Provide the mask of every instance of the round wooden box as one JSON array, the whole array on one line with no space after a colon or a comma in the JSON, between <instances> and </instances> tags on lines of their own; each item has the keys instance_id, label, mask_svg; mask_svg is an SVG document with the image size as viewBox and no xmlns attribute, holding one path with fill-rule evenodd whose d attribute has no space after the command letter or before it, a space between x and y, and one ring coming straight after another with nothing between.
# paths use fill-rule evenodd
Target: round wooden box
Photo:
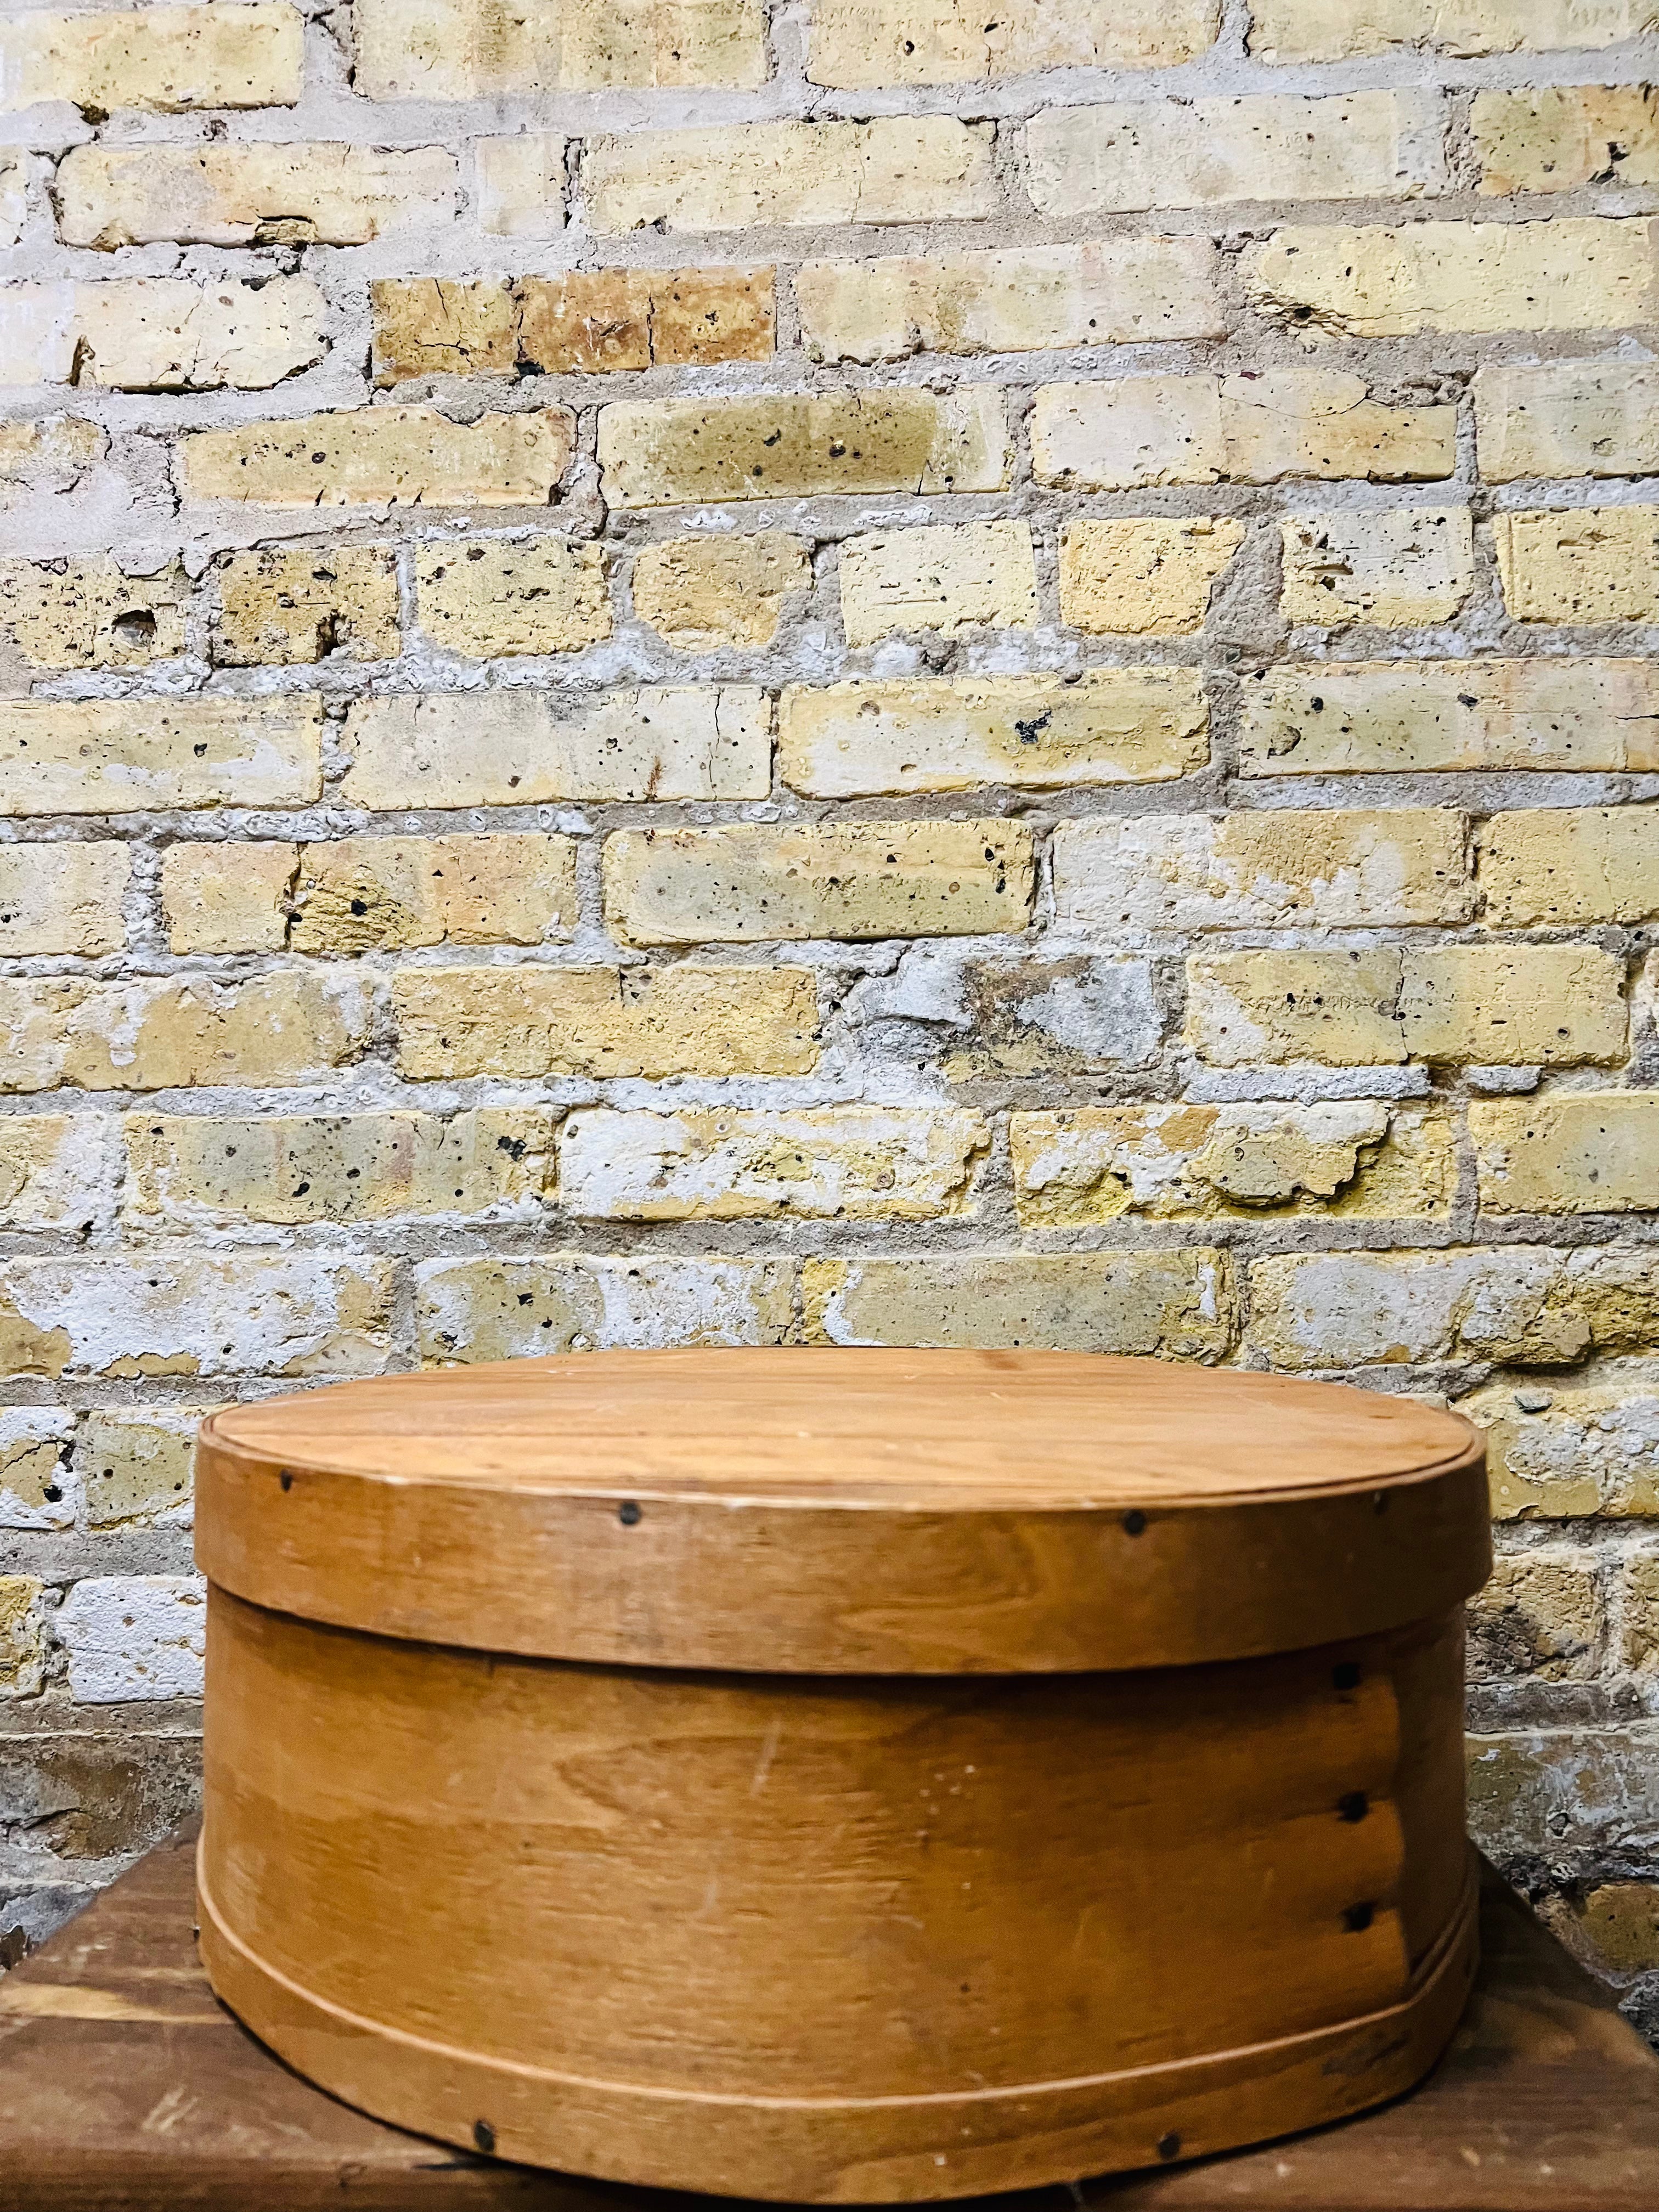
<instances>
[{"instance_id":1,"label":"round wooden box","mask_svg":"<svg viewBox=\"0 0 1659 2212\"><path fill-rule=\"evenodd\" d=\"M1463 1825L1461 1607L1490 1565L1483 1445L1466 1422L1408 1401L1248 1374L1042 1352L723 1351L592 1355L348 1384L220 1413L204 1426L198 1553L211 1583L200 1932L212 1984L257 2034L307 2076L368 2112L471 2149L628 2182L806 2203L927 2200L1001 2191L1190 2157L1346 2116L1411 2086L1445 2045L1474 1971L1474 1896Z\"/></svg>"}]
</instances>

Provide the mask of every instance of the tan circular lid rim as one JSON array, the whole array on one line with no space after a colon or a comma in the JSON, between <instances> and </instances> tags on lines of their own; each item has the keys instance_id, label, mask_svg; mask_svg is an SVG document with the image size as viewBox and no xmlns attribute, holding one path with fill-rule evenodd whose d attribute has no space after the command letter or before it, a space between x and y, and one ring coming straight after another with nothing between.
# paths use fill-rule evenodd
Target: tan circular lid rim
<instances>
[{"instance_id":1,"label":"tan circular lid rim","mask_svg":"<svg viewBox=\"0 0 1659 2212\"><path fill-rule=\"evenodd\" d=\"M596 1353L375 1379L227 1409L204 1423L198 1471L198 1558L211 1581L251 1601L320 1621L394 1637L566 1660L782 1672L968 1673L1121 1668L1224 1659L1352 1638L1444 1612L1484 1581L1491 1559L1482 1439L1462 1419L1409 1400L1267 1376L1059 1352L804 1349Z\"/></svg>"}]
</instances>

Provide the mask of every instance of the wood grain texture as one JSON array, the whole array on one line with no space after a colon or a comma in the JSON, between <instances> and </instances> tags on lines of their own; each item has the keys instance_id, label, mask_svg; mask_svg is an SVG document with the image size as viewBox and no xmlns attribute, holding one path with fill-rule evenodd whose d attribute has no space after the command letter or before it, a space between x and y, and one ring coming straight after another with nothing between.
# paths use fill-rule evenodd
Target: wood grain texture
<instances>
[{"instance_id":1,"label":"wood grain texture","mask_svg":"<svg viewBox=\"0 0 1659 2212\"><path fill-rule=\"evenodd\" d=\"M1442 1615L1480 1585L1491 1566L1482 1443L1468 1423L1415 1401L1265 1376L1060 1353L795 1349L597 1354L368 1381L229 1409L204 1425L197 1481L198 1559L216 1584L264 1607L396 1638L599 1662L796 1673L1045 1673L1204 1662L1316 1644Z\"/></svg>"}]
</instances>

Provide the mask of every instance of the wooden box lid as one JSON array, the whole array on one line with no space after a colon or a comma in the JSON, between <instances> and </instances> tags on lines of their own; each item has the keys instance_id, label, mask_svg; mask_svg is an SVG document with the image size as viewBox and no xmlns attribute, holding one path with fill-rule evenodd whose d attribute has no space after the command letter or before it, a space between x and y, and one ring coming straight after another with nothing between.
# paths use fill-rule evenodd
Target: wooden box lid
<instances>
[{"instance_id":1,"label":"wooden box lid","mask_svg":"<svg viewBox=\"0 0 1659 2212\"><path fill-rule=\"evenodd\" d=\"M252 1602L301 1617L399 1638L583 1662L775 1672L960 1674L1121 1669L1225 1660L1345 1640L1445 1613L1485 1581L1491 1557L1483 1440L1463 1419L1407 1399L1239 1371L1047 1352L796 1349L603 1352L368 1380L226 1409L204 1424L198 1478L198 1559L211 1581Z\"/></svg>"}]
</instances>

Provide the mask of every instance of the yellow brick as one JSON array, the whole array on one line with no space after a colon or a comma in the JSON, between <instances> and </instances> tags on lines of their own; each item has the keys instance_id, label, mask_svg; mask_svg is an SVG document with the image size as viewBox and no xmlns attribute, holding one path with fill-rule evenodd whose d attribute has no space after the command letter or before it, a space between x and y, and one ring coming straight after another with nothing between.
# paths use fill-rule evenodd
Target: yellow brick
<instances>
[{"instance_id":1,"label":"yellow brick","mask_svg":"<svg viewBox=\"0 0 1659 2212\"><path fill-rule=\"evenodd\" d=\"M0 1523L9 1531L71 1528L77 1516L78 1488L67 1464L74 1429L73 1417L66 1413L46 1409L0 1408Z\"/></svg>"},{"instance_id":2,"label":"yellow brick","mask_svg":"<svg viewBox=\"0 0 1659 2212\"><path fill-rule=\"evenodd\" d=\"M1588 921L1643 922L1659 917L1659 805L1638 805L1610 809L1541 809L1495 815L1485 824L1480 839L1480 877L1489 921L1505 927L1554 927Z\"/></svg>"},{"instance_id":3,"label":"yellow brick","mask_svg":"<svg viewBox=\"0 0 1659 2212\"><path fill-rule=\"evenodd\" d=\"M1547 1094L1525 1099L1476 1101L1469 1108L1470 1134L1475 1149L1482 1210L1488 1212L1556 1214L1621 1212L1659 1209L1659 1093L1607 1091Z\"/></svg>"},{"instance_id":4,"label":"yellow brick","mask_svg":"<svg viewBox=\"0 0 1659 2212\"><path fill-rule=\"evenodd\" d=\"M139 12L23 12L0 24L0 110L15 111L45 100L65 100L84 109L143 108L167 113L200 108L244 108L297 102L301 90L303 21L297 8L272 0L241 5L150 6Z\"/></svg>"},{"instance_id":5,"label":"yellow brick","mask_svg":"<svg viewBox=\"0 0 1659 2212\"><path fill-rule=\"evenodd\" d=\"M115 1162L109 1144L109 1123L103 1115L9 1115L0 1117L0 1225L16 1231L60 1230L85 1234L109 1217L116 1193Z\"/></svg>"},{"instance_id":6,"label":"yellow brick","mask_svg":"<svg viewBox=\"0 0 1659 2212\"><path fill-rule=\"evenodd\" d=\"M342 787L345 803L376 810L531 804L558 799L762 799L770 787L771 702L757 687L726 685L613 691L562 707L538 690L386 696L354 704L346 726L355 760Z\"/></svg>"},{"instance_id":7,"label":"yellow brick","mask_svg":"<svg viewBox=\"0 0 1659 2212\"><path fill-rule=\"evenodd\" d=\"M1433 1061L1543 1066L1618 1063L1626 1058L1627 1027L1623 959L1590 945L1460 945L1408 951L1404 957L1401 1009L1406 1040L1412 1056Z\"/></svg>"},{"instance_id":8,"label":"yellow brick","mask_svg":"<svg viewBox=\"0 0 1659 2212\"><path fill-rule=\"evenodd\" d=\"M628 969L520 965L467 969L405 968L392 981L398 1071L413 1080L562 1076L659 1079L673 1076L791 1075L810 1073L818 1060L816 987L810 969L716 967L680 965Z\"/></svg>"},{"instance_id":9,"label":"yellow brick","mask_svg":"<svg viewBox=\"0 0 1659 2212\"><path fill-rule=\"evenodd\" d=\"M10 1575L0 1577L0 1699L37 1696L43 1686L46 1651L46 1632L43 1601L45 1584L36 1577Z\"/></svg>"},{"instance_id":10,"label":"yellow brick","mask_svg":"<svg viewBox=\"0 0 1659 2212\"><path fill-rule=\"evenodd\" d=\"M1474 55L1565 47L1595 47L1616 43L1652 27L1648 0L1432 0L1426 9L1423 0L1253 0L1251 53L1267 61L1324 60L1384 53L1393 47Z\"/></svg>"},{"instance_id":11,"label":"yellow brick","mask_svg":"<svg viewBox=\"0 0 1659 2212\"><path fill-rule=\"evenodd\" d=\"M1277 668L1245 679L1240 765L1247 776L1382 773L1458 769L1608 770L1659 769L1659 676L1645 660L1532 659L1329 663Z\"/></svg>"},{"instance_id":12,"label":"yellow brick","mask_svg":"<svg viewBox=\"0 0 1659 2212\"><path fill-rule=\"evenodd\" d=\"M395 658L400 648L398 582L394 554L391 548L338 546L325 548L278 548L234 554L226 562L220 577L221 608L214 640L215 659L222 665L313 663L337 654L362 661Z\"/></svg>"},{"instance_id":13,"label":"yellow brick","mask_svg":"<svg viewBox=\"0 0 1659 2212\"><path fill-rule=\"evenodd\" d=\"M1592 1563L1582 1555L1531 1551L1496 1559L1490 1582L1469 1601L1469 1673L1474 1681L1505 1680L1518 1675L1545 1682L1589 1680L1598 1673L1597 1653L1604 1632L1603 1604Z\"/></svg>"},{"instance_id":14,"label":"yellow brick","mask_svg":"<svg viewBox=\"0 0 1659 2212\"><path fill-rule=\"evenodd\" d=\"M775 349L773 270L688 267L667 272L620 269L566 272L556 277L524 280L520 284L520 358L545 372L605 373L659 366L695 366L735 360L768 360Z\"/></svg>"},{"instance_id":15,"label":"yellow brick","mask_svg":"<svg viewBox=\"0 0 1659 2212\"><path fill-rule=\"evenodd\" d=\"M370 283L374 382L388 387L405 377L513 372L518 356L518 303L506 279L453 280L427 278L375 280Z\"/></svg>"},{"instance_id":16,"label":"yellow brick","mask_svg":"<svg viewBox=\"0 0 1659 2212\"><path fill-rule=\"evenodd\" d=\"M1530 223L1422 222L1399 228L1284 228L1245 256L1246 295L1258 309L1287 317L1305 337L1400 337L1424 331L1534 332L1625 329L1651 322L1659 313L1659 289L1649 221L1563 217Z\"/></svg>"},{"instance_id":17,"label":"yellow brick","mask_svg":"<svg viewBox=\"0 0 1659 2212\"><path fill-rule=\"evenodd\" d=\"M288 936L287 900L298 867L298 848L288 842L224 842L173 844L163 853L161 883L162 913L173 953L220 953L283 950Z\"/></svg>"},{"instance_id":18,"label":"yellow brick","mask_svg":"<svg viewBox=\"0 0 1659 2212\"><path fill-rule=\"evenodd\" d=\"M222 805L252 807L307 804L320 793L320 702L313 694L253 699L202 698L0 703L0 815L112 813Z\"/></svg>"},{"instance_id":19,"label":"yellow brick","mask_svg":"<svg viewBox=\"0 0 1659 2212\"><path fill-rule=\"evenodd\" d=\"M0 843L0 955L70 954L96 957L120 950L125 939L123 903L131 870L130 849L122 843Z\"/></svg>"},{"instance_id":20,"label":"yellow brick","mask_svg":"<svg viewBox=\"0 0 1659 2212\"><path fill-rule=\"evenodd\" d=\"M1030 1347L1161 1357L1211 1364L1226 1356L1237 1324L1230 1257L1221 1251L1188 1249L1066 1255L977 1254L948 1257L813 1259L802 1270L808 1340L851 1345Z\"/></svg>"},{"instance_id":21,"label":"yellow brick","mask_svg":"<svg viewBox=\"0 0 1659 2212\"><path fill-rule=\"evenodd\" d=\"M939 398L927 391L889 390L879 393L623 402L603 408L599 417L599 451L605 499L616 506L641 508L694 502L900 491L926 494L998 490L1007 482L1008 445L1002 400L994 391L969 391Z\"/></svg>"},{"instance_id":22,"label":"yellow brick","mask_svg":"<svg viewBox=\"0 0 1659 2212\"><path fill-rule=\"evenodd\" d=\"M1197 671L1148 669L1089 669L1075 678L1041 675L843 683L822 689L791 688L783 693L780 708L780 770L786 782L812 797L843 798L891 793L965 790L986 784L1045 788L1171 780L1203 766L1208 759L1208 715Z\"/></svg>"},{"instance_id":23,"label":"yellow brick","mask_svg":"<svg viewBox=\"0 0 1659 2212\"><path fill-rule=\"evenodd\" d=\"M520 415L484 415L470 425L453 423L430 408L382 406L195 433L182 442L182 482L185 499L305 507L362 503L421 504L428 507L550 504L568 465L573 448L574 417L559 407Z\"/></svg>"},{"instance_id":24,"label":"yellow brick","mask_svg":"<svg viewBox=\"0 0 1659 2212\"><path fill-rule=\"evenodd\" d=\"M1218 0L1015 0L994 10L994 21L967 0L817 0L812 22L806 73L812 82L842 88L969 82L1062 67L1143 68L1175 66L1201 53L1217 37Z\"/></svg>"},{"instance_id":25,"label":"yellow brick","mask_svg":"<svg viewBox=\"0 0 1659 2212\"><path fill-rule=\"evenodd\" d=\"M319 1081L357 1054L368 1036L368 1001L356 982L282 970L244 982L222 984L203 978L100 983L73 978L0 982L0 1031L7 1047L0 1067L0 1089L16 1093L66 1085L94 1090L144 1090Z\"/></svg>"},{"instance_id":26,"label":"yellow brick","mask_svg":"<svg viewBox=\"0 0 1659 2212\"><path fill-rule=\"evenodd\" d=\"M9 488L21 484L55 490L68 489L106 452L106 434L94 423L60 413L35 421L0 423L0 506L16 505L20 495Z\"/></svg>"},{"instance_id":27,"label":"yellow brick","mask_svg":"<svg viewBox=\"0 0 1659 2212\"><path fill-rule=\"evenodd\" d=\"M1494 540L1505 605L1516 621L1580 624L1623 621L1652 622L1659 618L1659 507L1632 507L1503 514L1494 518Z\"/></svg>"},{"instance_id":28,"label":"yellow brick","mask_svg":"<svg viewBox=\"0 0 1659 2212\"><path fill-rule=\"evenodd\" d=\"M471 100L496 94L639 87L758 86L768 76L764 9L757 0L553 0L555 3L505 12L494 0L356 0L356 90L372 99Z\"/></svg>"},{"instance_id":29,"label":"yellow brick","mask_svg":"<svg viewBox=\"0 0 1659 2212\"><path fill-rule=\"evenodd\" d=\"M1639 1516L1659 1512L1659 1400L1653 1380L1644 1373L1622 1376L1613 1385L1568 1386L1552 1382L1547 1389L1500 1379L1457 1402L1459 1411L1482 1430L1486 1437L1493 1518L1499 1521Z\"/></svg>"},{"instance_id":30,"label":"yellow brick","mask_svg":"<svg viewBox=\"0 0 1659 2212\"><path fill-rule=\"evenodd\" d=\"M319 1255L185 1250L130 1257L102 1254L0 1261L0 1374L22 1376L87 1375L116 1379L227 1375L295 1376L375 1372L388 1364L392 1273L385 1262Z\"/></svg>"},{"instance_id":31,"label":"yellow brick","mask_svg":"<svg viewBox=\"0 0 1659 2212\"><path fill-rule=\"evenodd\" d=\"M969 354L1225 336L1229 324L1217 287L1216 248L1205 238L1117 238L1111 240L987 252L807 264L794 279L804 344L812 360L889 361L920 351Z\"/></svg>"},{"instance_id":32,"label":"yellow brick","mask_svg":"<svg viewBox=\"0 0 1659 2212\"><path fill-rule=\"evenodd\" d=\"M1213 586L1236 556L1245 538L1245 525L1234 520L1204 518L1176 520L1141 518L1116 520L1081 520L1065 526L1060 544L1060 583L1061 619L1071 627L1092 634L1188 635L1203 628Z\"/></svg>"},{"instance_id":33,"label":"yellow brick","mask_svg":"<svg viewBox=\"0 0 1659 2212\"><path fill-rule=\"evenodd\" d=\"M1034 864L1030 830L999 821L726 826L709 830L617 832L606 841L604 856L605 907L613 932L625 942L644 945L823 939L864 941L891 938L1022 932L1030 921Z\"/></svg>"},{"instance_id":34,"label":"yellow brick","mask_svg":"<svg viewBox=\"0 0 1659 2212\"><path fill-rule=\"evenodd\" d=\"M149 576L126 576L110 556L94 556L50 566L23 562L0 563L0 624L21 659L34 667L104 669L143 666L153 660L172 659L184 651L188 587L176 562Z\"/></svg>"},{"instance_id":35,"label":"yellow brick","mask_svg":"<svg viewBox=\"0 0 1659 2212\"><path fill-rule=\"evenodd\" d=\"M631 588L635 613L679 651L706 654L730 647L764 647L773 642L787 602L810 591L811 578L809 549L801 540L778 531L745 536L680 538L643 548L633 562Z\"/></svg>"},{"instance_id":36,"label":"yellow brick","mask_svg":"<svg viewBox=\"0 0 1659 2212\"><path fill-rule=\"evenodd\" d=\"M537 132L521 132L508 137L480 138L476 144L477 209L480 229L487 234L544 241L558 238L564 230L567 148L562 137Z\"/></svg>"},{"instance_id":37,"label":"yellow brick","mask_svg":"<svg viewBox=\"0 0 1659 2212\"><path fill-rule=\"evenodd\" d=\"M1540 1916L1553 1934L1604 1981L1625 1986L1659 1965L1659 1886L1644 1880L1601 1881L1575 1894L1557 1894L1541 1902ZM1659 1581L1656 1581L1652 1559L1629 1559L1625 1569L1627 1664L1645 1669L1659 1652Z\"/></svg>"},{"instance_id":38,"label":"yellow brick","mask_svg":"<svg viewBox=\"0 0 1659 2212\"><path fill-rule=\"evenodd\" d=\"M1348 510L1300 516L1280 524L1283 553L1282 615L1288 623L1334 628L1352 623L1377 627L1414 627L1449 622L1468 601L1475 582L1472 520L1468 507L1414 507L1386 511Z\"/></svg>"},{"instance_id":39,"label":"yellow brick","mask_svg":"<svg viewBox=\"0 0 1659 2212\"><path fill-rule=\"evenodd\" d=\"M188 1525L192 1515L195 1438L199 1422L218 1408L205 1404L176 1408L96 1411L88 1418L76 1446L76 1467L87 1502L88 1520L95 1528Z\"/></svg>"},{"instance_id":40,"label":"yellow brick","mask_svg":"<svg viewBox=\"0 0 1659 2212\"><path fill-rule=\"evenodd\" d=\"M1103 106L1066 106L1039 112L1025 128L1030 193L1040 214L1062 217L1201 207L1237 200L1317 200L1410 197L1443 188L1445 165L1441 104L1431 94L1376 91L1322 98L1267 96L1113 103Z\"/></svg>"},{"instance_id":41,"label":"yellow brick","mask_svg":"<svg viewBox=\"0 0 1659 2212\"><path fill-rule=\"evenodd\" d=\"M130 244L170 242L240 246L281 243L356 246L415 224L453 219L459 202L454 156L441 147L391 149L332 143L194 143L173 147L152 143L134 149L88 143L72 149L59 163L53 185L63 243L111 250Z\"/></svg>"},{"instance_id":42,"label":"yellow brick","mask_svg":"<svg viewBox=\"0 0 1659 2212\"><path fill-rule=\"evenodd\" d=\"M325 295L308 278L274 277L259 285L226 279L208 283L155 277L83 284L68 281L7 287L0 323L0 384L20 386L60 383L137 392L269 387L319 361L326 350Z\"/></svg>"},{"instance_id":43,"label":"yellow brick","mask_svg":"<svg viewBox=\"0 0 1659 2212\"><path fill-rule=\"evenodd\" d=\"M787 1261L763 1259L616 1257L568 1253L526 1259L427 1262L417 1269L417 1324L423 1364L441 1366L574 1351L777 1344L791 1328L793 1269Z\"/></svg>"},{"instance_id":44,"label":"yellow brick","mask_svg":"<svg viewBox=\"0 0 1659 2212\"><path fill-rule=\"evenodd\" d=\"M1611 477L1659 473L1659 373L1637 363L1567 362L1528 368L1494 364L1482 368L1474 379L1480 473L1489 482L1508 482L1528 477Z\"/></svg>"},{"instance_id":45,"label":"yellow brick","mask_svg":"<svg viewBox=\"0 0 1659 2212\"><path fill-rule=\"evenodd\" d=\"M1564 191L1593 183L1631 186L1659 184L1659 113L1652 88L1641 84L1568 86L1477 92L1471 106L1471 131L1481 166L1480 190L1485 194Z\"/></svg>"},{"instance_id":46,"label":"yellow brick","mask_svg":"<svg viewBox=\"0 0 1659 2212\"><path fill-rule=\"evenodd\" d=\"M544 1109L520 1108L439 1115L409 1112L370 1113L343 1116L168 1116L129 1114L125 1121L128 1173L123 1203L124 1218L136 1230L216 1227L250 1222L289 1224L373 1221L399 1215L535 1219L551 1188L556 1115Z\"/></svg>"},{"instance_id":47,"label":"yellow brick","mask_svg":"<svg viewBox=\"0 0 1659 2212\"><path fill-rule=\"evenodd\" d=\"M1389 810L1235 811L1220 817L1188 813L1142 817L1100 816L1059 823L1053 839L1052 873L1057 924L1066 930L1103 933L1114 940L1164 933L1250 927L1454 925L1468 920L1473 902L1465 855L1467 823L1449 807Z\"/></svg>"},{"instance_id":48,"label":"yellow brick","mask_svg":"<svg viewBox=\"0 0 1659 2212\"><path fill-rule=\"evenodd\" d=\"M1397 1008L1401 986L1401 955L1395 951L1367 949L1355 951L1268 950L1206 954L1188 960L1187 1040L1204 1060L1218 1066L1303 1061L1343 1066L1399 1064L1408 1056Z\"/></svg>"},{"instance_id":49,"label":"yellow brick","mask_svg":"<svg viewBox=\"0 0 1659 2212\"><path fill-rule=\"evenodd\" d=\"M1396 408L1369 400L1362 377L1316 371L1283 371L1260 377L1150 376L1043 386L1036 394L1032 417L1033 468L1039 483L1071 489L1133 489L1164 483L1212 483L1223 478L1262 483L1295 476L1403 481L1447 477L1455 465L1454 407Z\"/></svg>"},{"instance_id":50,"label":"yellow brick","mask_svg":"<svg viewBox=\"0 0 1659 2212\"><path fill-rule=\"evenodd\" d=\"M617 234L653 226L670 231L728 231L769 226L797 227L851 222L875 225L994 216L1000 205L993 164L993 126L940 117L884 118L868 122L777 122L677 131L645 131L586 142L583 173L588 220L595 233Z\"/></svg>"},{"instance_id":51,"label":"yellow brick","mask_svg":"<svg viewBox=\"0 0 1659 2212\"><path fill-rule=\"evenodd\" d=\"M562 1125L558 1146L561 1202L567 1212L581 1218L648 1220L749 1218L923 1219L975 1213L974 1183L990 1143L990 1130L976 1116L958 1111L850 1106L820 1109L763 1113L729 1109L659 1114L597 1109L578 1110Z\"/></svg>"},{"instance_id":52,"label":"yellow brick","mask_svg":"<svg viewBox=\"0 0 1659 2212\"><path fill-rule=\"evenodd\" d=\"M843 625L849 646L872 643L896 632L929 629L951 634L981 626L1035 629L1038 615L1035 556L1029 523L1010 520L902 530L848 539L841 547L839 579Z\"/></svg>"},{"instance_id":53,"label":"yellow brick","mask_svg":"<svg viewBox=\"0 0 1659 2212\"><path fill-rule=\"evenodd\" d=\"M570 938L577 919L575 848L570 838L532 833L422 837L355 837L302 847L292 896L293 920L287 941L295 951L350 957L369 951L441 944L515 943L532 945Z\"/></svg>"},{"instance_id":54,"label":"yellow brick","mask_svg":"<svg viewBox=\"0 0 1659 2212\"><path fill-rule=\"evenodd\" d=\"M1082 1228L1133 1213L1158 1218L1242 1218L1325 1212L1364 1218L1420 1218L1443 1216L1456 1189L1455 1162L1449 1124L1444 1115L1370 1101L1340 1101L1304 1105L1236 1104L1125 1106L1013 1115L1011 1144L1019 1218L1028 1228Z\"/></svg>"},{"instance_id":55,"label":"yellow brick","mask_svg":"<svg viewBox=\"0 0 1659 2212\"><path fill-rule=\"evenodd\" d=\"M473 540L429 544L416 550L416 561L417 621L428 639L442 650L477 658L569 652L610 636L611 627L604 554L597 544L574 545L563 538L544 537L525 541Z\"/></svg>"}]
</instances>

